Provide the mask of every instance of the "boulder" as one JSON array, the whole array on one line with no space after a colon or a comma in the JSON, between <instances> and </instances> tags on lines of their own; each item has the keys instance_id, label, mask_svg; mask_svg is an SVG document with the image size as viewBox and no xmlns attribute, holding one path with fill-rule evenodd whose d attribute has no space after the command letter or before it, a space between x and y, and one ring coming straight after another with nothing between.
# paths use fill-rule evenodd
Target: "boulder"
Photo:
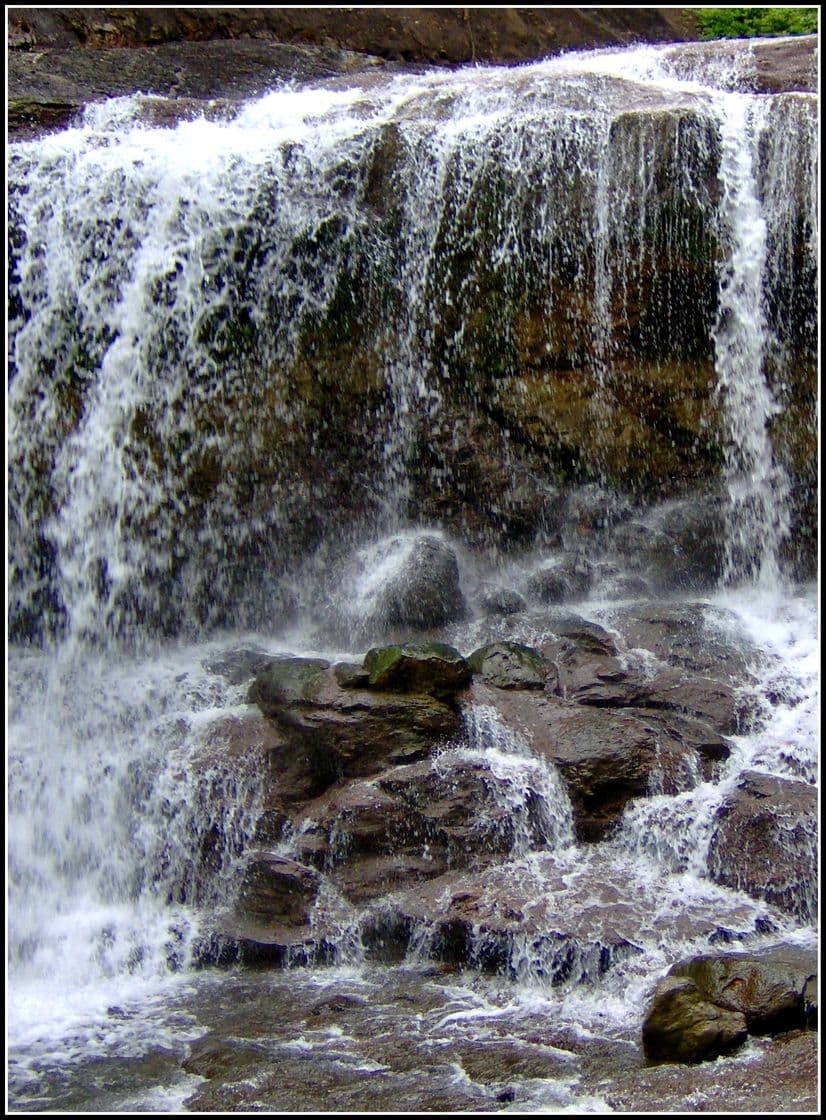
<instances>
[{"instance_id":1,"label":"boulder","mask_svg":"<svg viewBox=\"0 0 826 1120\"><path fill-rule=\"evenodd\" d=\"M642 1035L643 1047L647 1060L655 1062L693 1062L712 1059L729 1052L745 1040L747 1034L775 1034L804 1028L811 1023L807 993L816 982L818 962L817 952L788 944L780 944L757 952L716 955L701 954L675 964L657 986L643 1022Z\"/></svg>"},{"instance_id":2,"label":"boulder","mask_svg":"<svg viewBox=\"0 0 826 1120\"><path fill-rule=\"evenodd\" d=\"M267 851L256 851L249 853L236 904L239 913L250 915L277 925L308 925L309 913L318 895L321 883L321 876L317 871L286 857Z\"/></svg>"},{"instance_id":3,"label":"boulder","mask_svg":"<svg viewBox=\"0 0 826 1120\"><path fill-rule=\"evenodd\" d=\"M267 667L273 660L273 656L257 648L239 646L218 652L202 663L205 669L224 678L232 685L240 684L255 676Z\"/></svg>"},{"instance_id":4,"label":"boulder","mask_svg":"<svg viewBox=\"0 0 826 1120\"><path fill-rule=\"evenodd\" d=\"M499 641L480 647L469 656L468 664L474 676L479 676L487 684L493 687L508 689L544 689L551 669L544 661L540 653L526 646L506 641Z\"/></svg>"},{"instance_id":5,"label":"boulder","mask_svg":"<svg viewBox=\"0 0 826 1120\"><path fill-rule=\"evenodd\" d=\"M658 986L642 1025L642 1043L645 1056L649 1062L696 1062L713 1059L732 1052L746 1040L748 1034L745 1017L741 1012L725 1010L706 1000L691 978L668 975Z\"/></svg>"},{"instance_id":6,"label":"boulder","mask_svg":"<svg viewBox=\"0 0 826 1120\"><path fill-rule=\"evenodd\" d=\"M485 614L492 616L504 616L516 614L524 610L526 606L526 600L514 589L499 587L490 587L482 589L479 600L481 608Z\"/></svg>"},{"instance_id":7,"label":"boulder","mask_svg":"<svg viewBox=\"0 0 826 1120\"><path fill-rule=\"evenodd\" d=\"M620 608L611 612L610 625L619 634L621 643L630 650L644 649L669 666L686 669L703 674L716 675L728 683L751 683L753 679L751 668L760 664L765 656L748 636L737 629L737 621L732 613L704 603L663 601Z\"/></svg>"},{"instance_id":8,"label":"boulder","mask_svg":"<svg viewBox=\"0 0 826 1120\"><path fill-rule=\"evenodd\" d=\"M671 968L670 975L689 978L707 1000L724 1009L744 1014L750 1035L775 1034L788 1030L804 1028L807 1024L806 987L817 981L818 957L817 952L792 945L781 945L753 953L728 954L723 956L701 955L679 963Z\"/></svg>"},{"instance_id":9,"label":"boulder","mask_svg":"<svg viewBox=\"0 0 826 1120\"><path fill-rule=\"evenodd\" d=\"M560 562L540 568L529 578L527 586L529 593L536 599L545 604L556 604L584 597L590 589L592 581L592 568L589 562L581 557L563 558Z\"/></svg>"},{"instance_id":10,"label":"boulder","mask_svg":"<svg viewBox=\"0 0 826 1120\"><path fill-rule=\"evenodd\" d=\"M424 629L440 626L463 617L467 611L461 588L456 554L444 541L434 536L421 536L416 538L411 549L397 572L390 577L380 591L378 597L378 610L389 624Z\"/></svg>"},{"instance_id":11,"label":"boulder","mask_svg":"<svg viewBox=\"0 0 826 1120\"><path fill-rule=\"evenodd\" d=\"M648 722L632 710L576 705L537 691L507 691L474 685L472 696L478 703L489 703L497 709L506 724L522 734L535 751L554 765L565 783L572 805L577 839L584 841L602 841L618 824L626 806L632 799L662 791L662 766L674 771L681 755L693 754L692 748L675 739L663 726Z\"/></svg>"},{"instance_id":12,"label":"boulder","mask_svg":"<svg viewBox=\"0 0 826 1120\"><path fill-rule=\"evenodd\" d=\"M278 657L270 659L256 675L247 695L248 702L257 704L265 715L269 715L287 705L315 699L324 686L330 663L322 659L295 657Z\"/></svg>"},{"instance_id":13,"label":"boulder","mask_svg":"<svg viewBox=\"0 0 826 1120\"><path fill-rule=\"evenodd\" d=\"M645 516L623 523L612 533L612 544L630 570L641 575L662 591L702 589L714 587L722 574L726 540L725 501L718 495L699 495L686 499L674 500L652 508Z\"/></svg>"},{"instance_id":14,"label":"boulder","mask_svg":"<svg viewBox=\"0 0 826 1120\"><path fill-rule=\"evenodd\" d=\"M347 640L362 640L381 636L407 636L410 631L428 630L465 617L467 608L460 584L460 575L456 553L440 536L423 533L401 533L383 539L360 550L341 564L333 566L327 577L330 619L335 637Z\"/></svg>"},{"instance_id":15,"label":"boulder","mask_svg":"<svg viewBox=\"0 0 826 1120\"><path fill-rule=\"evenodd\" d=\"M372 690L421 694L443 698L452 697L470 683L471 671L467 662L456 649L443 643L429 642L371 648L365 656L362 669L367 673L369 686Z\"/></svg>"},{"instance_id":16,"label":"boulder","mask_svg":"<svg viewBox=\"0 0 826 1120\"><path fill-rule=\"evenodd\" d=\"M817 871L818 800L816 787L807 784L749 770L742 775L736 786L722 803L715 816L708 858L709 874L714 881L767 901L803 921L813 921L817 913Z\"/></svg>"}]
</instances>

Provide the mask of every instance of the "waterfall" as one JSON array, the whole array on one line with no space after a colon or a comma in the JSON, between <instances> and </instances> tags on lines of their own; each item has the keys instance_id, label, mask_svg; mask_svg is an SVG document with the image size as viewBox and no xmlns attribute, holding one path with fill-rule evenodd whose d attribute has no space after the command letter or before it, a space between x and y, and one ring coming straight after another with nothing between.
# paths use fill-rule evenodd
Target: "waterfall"
<instances>
[{"instance_id":1,"label":"waterfall","mask_svg":"<svg viewBox=\"0 0 826 1120\"><path fill-rule=\"evenodd\" d=\"M426 760L442 794L469 774L481 792L470 836L493 838L478 860L446 867L445 929L405 913L408 968L457 936L450 890L466 871L482 899L471 932L472 960L585 1016L598 1036L603 1012L628 1022L628 1000L685 945L695 948L719 914L720 929L808 932L814 904L807 886L795 916L765 919L763 903L709 881L707 851L715 813L747 768L813 784L817 679L808 642L816 617L795 581L797 558L814 556L812 448L816 449L817 115L814 94L743 94L735 72L698 69L677 47L567 55L526 66L369 75L270 92L220 118L155 124L156 98L138 95L88 107L72 128L9 145L8 605L9 609L9 1001L26 1087L68 1038L103 1052L98 1024L131 1000L167 999L170 976L190 983L220 916L233 908L245 859L269 826L286 858L301 857L296 822L264 801L273 745L228 732L249 717L248 678L213 668L228 649L250 659L299 653L339 662L383 632L386 583L408 564L423 531L460 557L464 587L500 578L503 554L525 568L574 539L578 572L627 560L584 519L559 513L579 486L651 521L699 493L720 513L723 534L703 592L730 597L775 661L754 687L780 697L758 733L738 735L728 768L712 783L689 757L676 796L653 786L635 800L605 844L575 841L574 809L559 771L485 702L465 704L462 730ZM344 901L331 877L347 854L345 833L320 876L315 919L337 918L342 961L367 969L363 936L381 908ZM481 632L551 641L556 615L464 617L457 606L448 635L469 656ZM524 911L528 931L491 932L507 891L536 893ZM570 993L610 973L605 1004ZM784 698L779 665L799 683L800 696ZM601 905L616 907L616 929L600 928ZM586 947L555 933L566 920ZM550 681L542 695L573 705ZM685 901L685 928L668 925Z\"/></svg>"},{"instance_id":2,"label":"waterfall","mask_svg":"<svg viewBox=\"0 0 826 1120\"><path fill-rule=\"evenodd\" d=\"M784 95L807 127L791 130L785 113L760 111L754 96L708 92L691 82L649 76L620 52L582 66L559 60L504 72L494 85L484 71L380 81L356 89L268 94L229 122L183 121L174 129L147 126L152 98L121 99L87 111L81 127L11 148L11 382L9 397L11 606L13 634L133 638L142 629L165 634L255 618L272 587L313 547L350 531L341 496L355 521L386 531L403 526L425 497L455 485L446 462L457 414L477 424L505 406L564 391L584 427L576 465L566 452L546 466L552 480L571 470L608 482L634 467L632 439L649 439L646 429L617 433L616 408L638 392L635 368L689 360L697 378L712 360L724 420L730 529L726 578L770 573L788 526L788 481L767 434L781 406L763 371L800 332L787 288L802 230L808 254L815 239L814 200L803 192L816 141L807 95ZM669 430L655 436L664 456L683 457L677 409ZM517 471L523 454L506 428L503 455ZM698 430L714 432L716 404L709 400ZM794 183L778 182L777 164L800 168ZM546 368L565 370L563 381L535 380ZM765 170L760 153L782 143ZM689 461L666 466L683 477Z\"/></svg>"},{"instance_id":3,"label":"waterfall","mask_svg":"<svg viewBox=\"0 0 826 1120\"><path fill-rule=\"evenodd\" d=\"M731 581L751 572L771 585L778 583L778 545L789 530L787 510L788 486L782 468L775 463L767 426L780 409L765 379L765 354L769 335L763 292L767 255L767 222L757 195L756 158L762 130L759 108L734 95L727 96L719 116L722 139L721 177L723 182L722 217L731 244L721 269L717 318L713 332L719 386L730 428L730 447L727 454L726 475L730 506L725 575Z\"/></svg>"}]
</instances>

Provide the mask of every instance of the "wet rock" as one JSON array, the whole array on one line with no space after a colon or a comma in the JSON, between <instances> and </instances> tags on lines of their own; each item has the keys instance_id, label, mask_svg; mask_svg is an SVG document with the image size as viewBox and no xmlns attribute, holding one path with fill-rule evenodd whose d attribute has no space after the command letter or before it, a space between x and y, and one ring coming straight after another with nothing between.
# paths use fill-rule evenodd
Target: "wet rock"
<instances>
[{"instance_id":1,"label":"wet rock","mask_svg":"<svg viewBox=\"0 0 826 1120\"><path fill-rule=\"evenodd\" d=\"M628 498L614 491L607 490L595 483L575 488L568 497L562 528L562 536L567 548L574 548L588 542L591 538L598 537L614 526L632 517L634 508Z\"/></svg>"},{"instance_id":2,"label":"wet rock","mask_svg":"<svg viewBox=\"0 0 826 1120\"><path fill-rule=\"evenodd\" d=\"M474 686L474 694L480 702L490 702L500 713L506 724L523 734L534 750L557 768L566 785L572 805L577 838L582 841L600 841L617 825L627 804L635 798L648 795L656 788L663 749L673 753L677 745L662 729L648 724L631 711L569 704L539 692L490 690L483 691Z\"/></svg>"},{"instance_id":3,"label":"wet rock","mask_svg":"<svg viewBox=\"0 0 826 1120\"><path fill-rule=\"evenodd\" d=\"M248 692L248 702L257 704L266 715L286 704L313 700L322 689L330 663L322 659L291 657L271 658L256 676Z\"/></svg>"},{"instance_id":4,"label":"wet rock","mask_svg":"<svg viewBox=\"0 0 826 1120\"><path fill-rule=\"evenodd\" d=\"M237 647L237 648L220 651L203 663L207 670L223 677L231 684L240 684L264 670L275 658L261 650L253 647Z\"/></svg>"},{"instance_id":5,"label":"wet rock","mask_svg":"<svg viewBox=\"0 0 826 1120\"><path fill-rule=\"evenodd\" d=\"M582 558L571 558L543 568L533 574L528 581L528 591L535 598L544 604L556 604L583 597L591 587L592 571L590 563Z\"/></svg>"},{"instance_id":6,"label":"wet rock","mask_svg":"<svg viewBox=\"0 0 826 1120\"><path fill-rule=\"evenodd\" d=\"M342 688L366 688L369 684L369 675L360 663L350 662L339 662L333 668L335 679Z\"/></svg>"},{"instance_id":7,"label":"wet rock","mask_svg":"<svg viewBox=\"0 0 826 1120\"><path fill-rule=\"evenodd\" d=\"M289 81L308 81L372 69L382 64L376 59L328 48L238 40L151 45L138 49L89 48L82 50L48 49L34 54L14 52L9 57L9 94L12 100L10 126L19 135L29 130L41 131L44 125L62 125L79 114L85 104L107 97L127 96L137 92L175 99L165 107L169 125L186 116L230 116L232 105ZM215 110L214 98L225 103Z\"/></svg>"},{"instance_id":8,"label":"wet rock","mask_svg":"<svg viewBox=\"0 0 826 1120\"><path fill-rule=\"evenodd\" d=\"M582 629L567 627L565 636L543 642L541 649L543 656L554 665L557 677L556 688L562 697L581 703L591 703L603 706L622 706L628 704L639 675L628 671L616 655L616 647L608 635L597 633L598 628Z\"/></svg>"},{"instance_id":9,"label":"wet rock","mask_svg":"<svg viewBox=\"0 0 826 1120\"><path fill-rule=\"evenodd\" d=\"M366 855L385 854L403 854L411 849L420 850L428 834L425 820L403 801L385 791L379 781L353 781L331 789L321 797L304 804L294 818L295 846L304 858L329 869Z\"/></svg>"},{"instance_id":10,"label":"wet rock","mask_svg":"<svg viewBox=\"0 0 826 1120\"><path fill-rule=\"evenodd\" d=\"M456 649L443 643L429 642L395 646L377 647L369 650L364 659L363 667L368 676L369 687L373 690L423 694L444 698L452 696L466 686L471 678L471 671L466 661Z\"/></svg>"},{"instance_id":11,"label":"wet rock","mask_svg":"<svg viewBox=\"0 0 826 1120\"><path fill-rule=\"evenodd\" d=\"M249 695L278 732L278 741L268 753L268 790L274 807L315 798L341 779L370 776L387 766L429 756L434 747L459 733L460 717L456 709L435 696L340 687L327 663L316 659L282 659L267 668L252 684ZM433 664L441 663L437 656Z\"/></svg>"},{"instance_id":12,"label":"wet rock","mask_svg":"<svg viewBox=\"0 0 826 1120\"><path fill-rule=\"evenodd\" d=\"M644 649L668 665L701 673L712 672L728 682L746 683L752 680L751 669L760 663L764 656L747 636L737 630L735 616L729 612L700 603L679 603L664 601L633 606L612 612L610 622L629 649Z\"/></svg>"},{"instance_id":13,"label":"wet rock","mask_svg":"<svg viewBox=\"0 0 826 1120\"><path fill-rule=\"evenodd\" d=\"M389 855L367 856L348 862L332 873L332 879L345 898L356 905L362 905L384 897L400 889L406 888L413 884L431 879L448 871L448 863L438 850L427 849L424 856L402 851Z\"/></svg>"},{"instance_id":14,"label":"wet rock","mask_svg":"<svg viewBox=\"0 0 826 1120\"><path fill-rule=\"evenodd\" d=\"M816 88L817 54L817 35L788 38L754 40L749 43L750 57L748 66L730 66L728 87L745 92L768 93L799 92L813 92ZM671 56L676 65L676 72L690 74L692 67L702 63L721 75L724 69L719 64L726 61L735 62L740 56L742 42L726 40L696 43L682 48Z\"/></svg>"},{"instance_id":15,"label":"wet rock","mask_svg":"<svg viewBox=\"0 0 826 1120\"><path fill-rule=\"evenodd\" d=\"M326 577L326 589L328 624L335 639L363 644L377 639L406 640L411 632L431 630L464 617L467 609L461 586L457 555L449 544L438 535L423 533L398 533L366 546L347 558L332 565Z\"/></svg>"},{"instance_id":16,"label":"wet rock","mask_svg":"<svg viewBox=\"0 0 826 1120\"><path fill-rule=\"evenodd\" d=\"M190 1044L188 1057L181 1063L181 1068L187 1073L208 1079L233 1080L239 1079L258 1068L265 1057L265 1052L254 1044L209 1034Z\"/></svg>"},{"instance_id":17,"label":"wet rock","mask_svg":"<svg viewBox=\"0 0 826 1120\"><path fill-rule=\"evenodd\" d=\"M562 19L557 11L540 9L343 9L323 8L305 9L237 8L215 9L107 9L103 19L99 9L13 9L10 14L9 45L16 49L130 47L195 40L256 41L271 48L274 42L331 47L419 63L512 62L544 57L556 51L640 41L671 42L699 38L695 27L681 9L566 9Z\"/></svg>"},{"instance_id":18,"label":"wet rock","mask_svg":"<svg viewBox=\"0 0 826 1120\"><path fill-rule=\"evenodd\" d=\"M251 852L241 883L237 905L239 912L267 920L280 925L294 924L305 925L309 924L309 912L318 895L322 878L317 871L286 857L265 851Z\"/></svg>"},{"instance_id":19,"label":"wet rock","mask_svg":"<svg viewBox=\"0 0 826 1120\"><path fill-rule=\"evenodd\" d=\"M468 658L468 664L473 674L482 678L485 683L494 687L508 689L544 689L550 669L537 651L517 643L501 641L488 644L474 651Z\"/></svg>"},{"instance_id":20,"label":"wet rock","mask_svg":"<svg viewBox=\"0 0 826 1120\"><path fill-rule=\"evenodd\" d=\"M650 681L634 682L626 700L627 706L649 708L674 713L707 723L710 728L721 735L742 733L755 724L756 704L752 699L731 686L716 679L683 671L665 669L654 676Z\"/></svg>"},{"instance_id":21,"label":"wet rock","mask_svg":"<svg viewBox=\"0 0 826 1120\"><path fill-rule=\"evenodd\" d=\"M434 763L422 763L393 769L377 778L379 786L418 813L425 826L423 839L428 849L440 854L453 866L463 866L479 855L508 854L514 848L518 828L522 827L540 837L537 800L529 796L522 807L523 820L513 799L507 778L497 776L482 758L466 757L459 750L442 756Z\"/></svg>"},{"instance_id":22,"label":"wet rock","mask_svg":"<svg viewBox=\"0 0 826 1120\"><path fill-rule=\"evenodd\" d=\"M814 786L748 770L717 811L708 856L709 874L714 881L767 901L804 921L812 921L817 912L817 792Z\"/></svg>"},{"instance_id":23,"label":"wet rock","mask_svg":"<svg viewBox=\"0 0 826 1120\"><path fill-rule=\"evenodd\" d=\"M642 708L636 714L649 725L660 728L664 735L674 740L679 746L679 759L686 759L696 755L703 779L707 781L712 780L717 776L720 763L726 760L731 752L731 741L718 733L705 721L671 712L654 711ZM662 792L678 792L672 782L672 788L663 788Z\"/></svg>"},{"instance_id":24,"label":"wet rock","mask_svg":"<svg viewBox=\"0 0 826 1120\"><path fill-rule=\"evenodd\" d=\"M678 976L669 976L660 982L643 1022L642 1041L645 1057L652 1062L698 1062L713 1059L732 1052L746 1040L748 1034L745 1017L741 1012L725 1010L708 1001L690 978Z\"/></svg>"},{"instance_id":25,"label":"wet rock","mask_svg":"<svg viewBox=\"0 0 826 1120\"><path fill-rule=\"evenodd\" d=\"M374 911L365 942L371 950L377 938L402 950L411 937L437 960L498 970L509 974L558 984L594 980L620 960L636 955L650 939L709 938L722 921L745 937L755 932L754 908L740 904L686 900L685 906L667 913L657 903L657 885L633 881L608 856L602 864L571 858L569 862L537 853L531 860L452 871L387 898Z\"/></svg>"},{"instance_id":26,"label":"wet rock","mask_svg":"<svg viewBox=\"0 0 826 1120\"><path fill-rule=\"evenodd\" d=\"M388 579L378 594L378 612L385 622L391 625L409 626L418 629L429 629L465 617L466 607L460 584L458 563L455 552L438 537L423 536L418 537L396 573Z\"/></svg>"},{"instance_id":27,"label":"wet rock","mask_svg":"<svg viewBox=\"0 0 826 1120\"><path fill-rule=\"evenodd\" d=\"M739 1012L744 1016L749 1034L773 1034L806 1027L805 991L808 985L817 978L818 962L817 952L790 945L782 945L751 954L701 955L679 963L671 968L669 975L690 978L706 1000L725 1010Z\"/></svg>"},{"instance_id":28,"label":"wet rock","mask_svg":"<svg viewBox=\"0 0 826 1120\"><path fill-rule=\"evenodd\" d=\"M715 586L722 573L726 532L724 513L725 504L717 495L701 496L666 503L651 510L644 519L634 519L619 526L612 535L612 542L630 570L635 571L663 591L701 589Z\"/></svg>"},{"instance_id":29,"label":"wet rock","mask_svg":"<svg viewBox=\"0 0 826 1120\"><path fill-rule=\"evenodd\" d=\"M487 588L480 594L480 605L485 613L492 616L502 616L515 614L525 609L526 605L525 599L515 590L506 588Z\"/></svg>"}]
</instances>

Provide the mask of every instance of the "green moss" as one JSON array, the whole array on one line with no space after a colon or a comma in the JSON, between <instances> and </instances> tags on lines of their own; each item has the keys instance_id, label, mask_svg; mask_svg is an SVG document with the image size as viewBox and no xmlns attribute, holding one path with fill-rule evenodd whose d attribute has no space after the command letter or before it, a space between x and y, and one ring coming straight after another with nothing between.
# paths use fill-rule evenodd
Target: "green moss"
<instances>
[{"instance_id":1,"label":"green moss","mask_svg":"<svg viewBox=\"0 0 826 1120\"><path fill-rule=\"evenodd\" d=\"M696 9L698 28L704 39L766 37L817 33L818 29L818 8L802 8L762 7L758 8L720 7Z\"/></svg>"}]
</instances>

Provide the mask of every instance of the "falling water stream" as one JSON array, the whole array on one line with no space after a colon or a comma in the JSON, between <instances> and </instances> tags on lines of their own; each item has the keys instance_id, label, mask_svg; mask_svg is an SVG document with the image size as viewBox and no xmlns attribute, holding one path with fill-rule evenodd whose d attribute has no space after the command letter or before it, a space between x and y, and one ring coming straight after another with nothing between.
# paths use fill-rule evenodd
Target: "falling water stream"
<instances>
[{"instance_id":1,"label":"falling water stream","mask_svg":"<svg viewBox=\"0 0 826 1120\"><path fill-rule=\"evenodd\" d=\"M802 882L796 912L782 912L709 878L708 851L713 815L746 769L816 783L819 684L817 590L784 574L782 552L791 532L791 481L768 436L785 399L775 372L789 359L781 284L792 268L801 205L808 225L805 266L815 267L816 195L783 177L794 162L804 182L815 182L816 121L811 94L759 96L738 92L736 69L689 68L678 47L578 54L514 69L479 68L280 89L244 106L233 119L152 125L152 99L138 96L89 107L76 127L10 146L11 300L8 410L10 647L8 665L8 1101L13 1110L179 1111L205 1080L181 1063L209 1030L234 1039L244 1091L208 1105L291 1110L610 1111L596 1077L586 1075L567 1039L632 1048L652 985L673 961L705 945L709 926L767 931L751 940L815 944L814 883ZM686 235L655 210L655 175L671 176L692 215L714 227L718 297L709 328L720 413L726 542L718 589L693 597L735 644L744 634L762 653L753 673L758 730L732 736L733 751L713 783L687 771L680 790L632 800L613 836L595 846L575 841L567 789L555 769L483 705L464 711L464 732L431 760L440 781L473 766L487 772L492 799L477 823L499 837L483 890L492 908L508 888L531 900L528 931L513 936L499 971L488 972L484 929L466 971L438 969L428 923L415 930L405 960L392 966L367 958L360 938L364 914L331 891L326 901L341 933L330 964L264 972L196 968L213 916L230 902L262 807L259 762L216 752L213 726L246 710L246 685L208 668L228 646L339 659L367 649L378 589L424 528L409 519L413 465L424 433L446 429L445 385L473 349L473 326L459 315L469 290L489 284L514 300L542 275L546 321L559 323L560 275L591 311L576 346L596 381L590 422L607 426L632 288L656 266L655 253ZM341 343L361 309L371 317L369 382L384 385L383 407L366 417L361 449L376 467L351 519L340 489L278 468L283 432L310 432L304 458L332 453L299 412L295 387L317 376L308 339L339 315ZM584 931L619 883L626 908L613 959L566 958L567 980L558 984L561 949L540 936L561 913L575 915ZM333 540L352 565L339 585L340 648L318 628L318 559ZM545 561L540 541L504 571L498 552L455 540L463 581L523 576ZM610 630L626 603L593 593L575 605L579 615ZM478 644L480 620L470 616L445 634L466 655ZM290 589L290 612L260 613L275 589ZM374 187L383 161L392 167L392 201ZM714 198L698 165L718 159ZM366 307L346 304L354 276ZM623 653L644 668L643 650Z\"/></svg>"}]
</instances>

